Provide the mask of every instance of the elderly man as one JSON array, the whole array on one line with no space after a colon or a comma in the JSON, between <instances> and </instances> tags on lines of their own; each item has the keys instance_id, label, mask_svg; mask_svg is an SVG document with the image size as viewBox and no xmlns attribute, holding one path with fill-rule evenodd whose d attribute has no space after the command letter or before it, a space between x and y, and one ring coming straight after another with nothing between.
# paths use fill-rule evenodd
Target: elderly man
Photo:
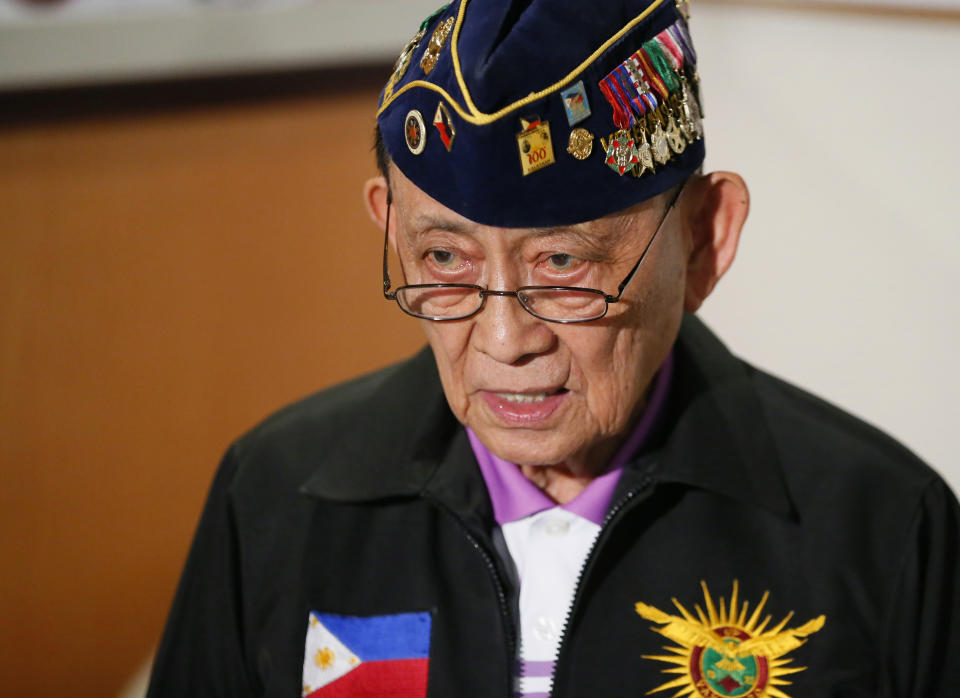
<instances>
[{"instance_id":1,"label":"elderly man","mask_svg":"<svg viewBox=\"0 0 960 698\"><path fill-rule=\"evenodd\" d=\"M377 150L381 173L364 189L370 216L385 232L383 295L422 323L431 349L388 370L330 389L278 413L232 446L213 485L156 663L152 696L627 696L662 690L676 696L772 698L826 696L943 697L959 695L951 659L960 658L960 530L957 502L939 477L893 441L836 409L735 359L693 315L731 264L748 210L748 189L733 172L698 173L704 154L696 61L683 7L664 0L633 0L597 7L560 0L459 0L427 19L401 55L380 99Z\"/></svg>"}]
</instances>

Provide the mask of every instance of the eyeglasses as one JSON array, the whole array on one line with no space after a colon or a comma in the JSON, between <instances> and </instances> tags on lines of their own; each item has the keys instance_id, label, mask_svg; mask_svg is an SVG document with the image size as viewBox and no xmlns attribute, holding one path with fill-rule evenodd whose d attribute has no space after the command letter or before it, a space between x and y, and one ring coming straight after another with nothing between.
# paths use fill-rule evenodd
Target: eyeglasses
<instances>
[{"instance_id":1,"label":"eyeglasses","mask_svg":"<svg viewBox=\"0 0 960 698\"><path fill-rule=\"evenodd\" d=\"M670 200L656 229L636 263L619 285L615 297L598 289L561 286L522 286L513 291L486 289L479 285L442 283L404 285L391 292L388 268L389 217L391 202L389 194L386 219L383 261L383 291L385 299L396 301L402 311L414 317L435 321L449 321L466 319L480 312L488 296L511 296L516 298L524 310L541 320L565 324L581 323L598 320L606 315L610 304L619 302L625 289L637 272L679 198L685 185L684 181Z\"/></svg>"}]
</instances>

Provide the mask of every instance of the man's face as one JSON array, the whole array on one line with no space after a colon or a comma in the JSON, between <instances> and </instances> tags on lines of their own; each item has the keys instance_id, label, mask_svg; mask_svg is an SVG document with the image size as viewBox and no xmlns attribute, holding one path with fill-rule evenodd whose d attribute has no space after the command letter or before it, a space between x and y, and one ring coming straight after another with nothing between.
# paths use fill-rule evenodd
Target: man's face
<instances>
[{"instance_id":1,"label":"man's face","mask_svg":"<svg viewBox=\"0 0 960 698\"><path fill-rule=\"evenodd\" d=\"M527 313L514 297L488 297L481 313L464 320L443 322L421 321L436 359L446 397L456 417L499 457L521 465L562 465L587 474L603 466L644 406L646 388L670 349L678 331L684 303L685 248L673 214L618 303L612 304L606 317L590 323L566 325L542 321ZM575 226L545 229L506 229L480 225L466 219L429 197L394 168L391 174L393 197L391 236L406 275L404 283L470 283L497 290L513 290L522 285L588 286L615 295L617 286L641 255L665 210L666 194L623 212Z\"/></svg>"}]
</instances>

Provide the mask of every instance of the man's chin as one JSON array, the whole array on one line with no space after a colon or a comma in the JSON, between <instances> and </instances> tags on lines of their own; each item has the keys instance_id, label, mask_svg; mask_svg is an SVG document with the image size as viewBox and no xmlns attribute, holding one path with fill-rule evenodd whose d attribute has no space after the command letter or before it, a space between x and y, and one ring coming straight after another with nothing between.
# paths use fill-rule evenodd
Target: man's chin
<instances>
[{"instance_id":1,"label":"man's chin","mask_svg":"<svg viewBox=\"0 0 960 698\"><path fill-rule=\"evenodd\" d=\"M484 445L495 455L505 461L523 466L547 466L565 462L573 452L563 444L555 442L547 432L525 429L507 429L495 427L481 428L473 427L473 431Z\"/></svg>"}]
</instances>

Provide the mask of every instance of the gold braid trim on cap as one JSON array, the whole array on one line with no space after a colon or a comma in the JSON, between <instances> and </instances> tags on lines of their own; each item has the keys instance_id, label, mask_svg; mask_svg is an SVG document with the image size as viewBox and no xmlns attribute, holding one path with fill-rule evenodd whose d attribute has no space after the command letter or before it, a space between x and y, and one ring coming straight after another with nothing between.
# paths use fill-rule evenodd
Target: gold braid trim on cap
<instances>
[{"instance_id":1,"label":"gold braid trim on cap","mask_svg":"<svg viewBox=\"0 0 960 698\"><path fill-rule=\"evenodd\" d=\"M466 107L460 104L450 96L448 92L439 86L424 80L415 80L408 83L385 100L376 113L377 118L403 93L416 87L421 87L439 93L450 105L464 121L474 125L487 125L523 107L563 88L575 79L609 48L662 4L665 0L655 0L643 11L595 50L592 54L562 79L547 87L510 104L493 113L483 113L475 106L463 76L458 53L458 40L468 0L462 0L451 39L451 47L454 70Z\"/></svg>"}]
</instances>

